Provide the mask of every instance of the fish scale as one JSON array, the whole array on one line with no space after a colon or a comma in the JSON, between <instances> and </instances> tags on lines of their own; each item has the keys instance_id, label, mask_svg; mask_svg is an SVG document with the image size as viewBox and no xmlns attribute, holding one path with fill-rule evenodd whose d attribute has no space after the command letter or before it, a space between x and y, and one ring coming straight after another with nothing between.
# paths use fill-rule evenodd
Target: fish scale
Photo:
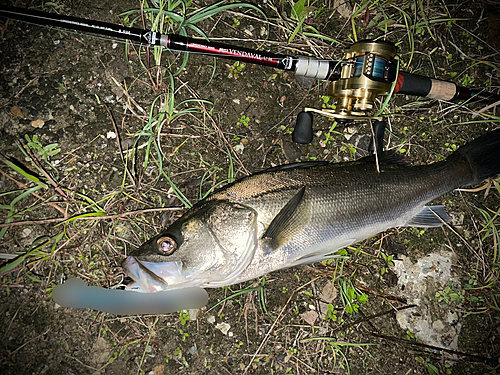
<instances>
[{"instance_id":1,"label":"fish scale","mask_svg":"<svg viewBox=\"0 0 500 375\"><path fill-rule=\"evenodd\" d=\"M147 242L128 258L125 265L126 271L134 281L130 288L141 291L167 290L193 286L204 287L218 287L252 279L273 271L302 264L311 263L335 256L337 250L375 235L390 228L402 226L437 227L450 220L443 206L426 207L428 202L456 188L477 183L500 172L500 130L495 130L462 147L443 161L423 166L394 165L395 158L380 154L380 173L372 156L359 161L346 163L306 162L275 167L243 178L218 190L195 205L167 229ZM163 255L159 249L175 246L175 252Z\"/></svg>"},{"instance_id":2,"label":"fish scale","mask_svg":"<svg viewBox=\"0 0 500 375\"><path fill-rule=\"evenodd\" d=\"M383 171L380 177L373 164L360 169L359 163L351 166L335 164L313 172L309 170L286 171L282 173L308 174L308 181L303 200L303 205L309 205L314 214L304 218L303 227L299 232L295 232L283 246L273 251L264 251L260 257L256 254L246 273L240 276L239 282L257 277L263 270L267 273L282 268L282 259L287 259L290 266L317 261L327 258L329 253L376 234L389 228L403 225L422 210L427 202L449 190L450 182L442 178L447 169L447 165L436 165L432 168L425 168L426 178L422 179L422 173L408 173L408 167ZM256 204L250 199L237 201L252 207L259 213L265 213L274 218L293 193L288 192L279 200L282 204ZM432 191L428 189L430 181L434 182ZM328 181L337 181L337 183L325 183ZM402 186L403 182L409 186Z\"/></svg>"}]
</instances>

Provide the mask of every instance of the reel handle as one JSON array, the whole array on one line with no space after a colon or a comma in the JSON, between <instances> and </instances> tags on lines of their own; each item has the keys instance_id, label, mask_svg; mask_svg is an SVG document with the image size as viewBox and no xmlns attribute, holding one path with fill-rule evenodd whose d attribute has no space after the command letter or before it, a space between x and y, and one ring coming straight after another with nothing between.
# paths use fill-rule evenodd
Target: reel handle
<instances>
[{"instance_id":1,"label":"reel handle","mask_svg":"<svg viewBox=\"0 0 500 375\"><path fill-rule=\"evenodd\" d=\"M313 116L311 112L301 111L297 116L296 125L292 134L292 140L297 143L302 144L308 144L312 142L313 136L313 131L312 127L313 121Z\"/></svg>"}]
</instances>

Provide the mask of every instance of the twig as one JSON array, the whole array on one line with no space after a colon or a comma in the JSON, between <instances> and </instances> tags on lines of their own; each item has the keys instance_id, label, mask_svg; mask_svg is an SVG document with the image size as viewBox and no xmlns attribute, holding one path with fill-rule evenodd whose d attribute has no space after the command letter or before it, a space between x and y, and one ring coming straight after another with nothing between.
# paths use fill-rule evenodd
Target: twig
<instances>
[{"instance_id":1,"label":"twig","mask_svg":"<svg viewBox=\"0 0 500 375\"><path fill-rule=\"evenodd\" d=\"M223 132L209 113L205 107L204 103L202 101L198 101L200 106L206 114L211 121L214 128L219 134L222 139L228 148L240 165L245 173L249 174L251 173L247 170L238 156L238 155L234 149L231 144L226 138ZM199 99L199 95L188 85L190 84L185 84L186 88L190 91L192 95L198 99Z\"/></svg>"},{"instance_id":2,"label":"twig","mask_svg":"<svg viewBox=\"0 0 500 375\"><path fill-rule=\"evenodd\" d=\"M478 111L477 110L477 114L473 115L472 118L478 117L476 116L479 114L481 114L485 112L491 108L495 107L499 105L500 105L500 100L497 101L485 107Z\"/></svg>"},{"instance_id":3,"label":"twig","mask_svg":"<svg viewBox=\"0 0 500 375\"><path fill-rule=\"evenodd\" d=\"M284 318L283 314L291 300L297 292L306 287L306 286L323 277L324 276L318 276L305 284L294 290L289 298L281 310L278 316L269 329L257 350L253 355L245 369L243 375L246 375L255 358L256 358L258 354L264 347L267 343L268 340L276 325Z\"/></svg>"},{"instance_id":4,"label":"twig","mask_svg":"<svg viewBox=\"0 0 500 375\"><path fill-rule=\"evenodd\" d=\"M395 300L402 303L407 303L407 300L403 298L396 296L383 294L369 289L358 285L355 285L355 289L356 288L365 292L371 294L390 300Z\"/></svg>"},{"instance_id":5,"label":"twig","mask_svg":"<svg viewBox=\"0 0 500 375\"><path fill-rule=\"evenodd\" d=\"M58 186L58 184L42 166L36 158L31 152L28 147L24 147L25 150L31 159L36 165L55 190L56 192L64 198L68 198L68 197L64 191Z\"/></svg>"},{"instance_id":6,"label":"twig","mask_svg":"<svg viewBox=\"0 0 500 375\"><path fill-rule=\"evenodd\" d=\"M2 174L12 181L19 187L23 189L27 189L29 187L28 186L21 182L15 179L1 169L0 168L0 173ZM52 207L62 213L65 217L66 218L68 217L67 212L62 208L56 204L52 202L48 201L47 203ZM36 193L32 193L33 196L42 201L46 200Z\"/></svg>"},{"instance_id":7,"label":"twig","mask_svg":"<svg viewBox=\"0 0 500 375\"><path fill-rule=\"evenodd\" d=\"M483 356L472 354L467 353L459 351L426 344L412 341L407 339L403 339L385 335L372 332L366 332L369 334L376 337L383 339L400 343L407 344L411 346L416 346L433 350L440 351L452 354L459 356L463 356L476 359L481 361L492 366L498 365L498 358L488 358Z\"/></svg>"},{"instance_id":8,"label":"twig","mask_svg":"<svg viewBox=\"0 0 500 375\"><path fill-rule=\"evenodd\" d=\"M125 95L130 102L136 106L139 110L141 112L145 115L149 115L148 114L130 95L122 86L113 76L110 76L113 81L122 91L123 95Z\"/></svg>"},{"instance_id":9,"label":"twig","mask_svg":"<svg viewBox=\"0 0 500 375\"><path fill-rule=\"evenodd\" d=\"M407 309L417 307L417 305L413 304L401 307L395 307L389 310L384 311L379 313L370 315L371 316L367 316L360 310L362 309L358 310L363 316L363 318L356 321L349 326L354 326L364 322L366 321L367 322L374 328L370 321L370 320L393 313L401 311Z\"/></svg>"},{"instance_id":10,"label":"twig","mask_svg":"<svg viewBox=\"0 0 500 375\"><path fill-rule=\"evenodd\" d=\"M243 375L246 375L250 367L254 361L258 354L263 348L266 344L274 328L277 324L282 318L282 315L287 307L291 300L294 296L296 292L299 288L291 294L291 295L283 307L278 315L278 316L271 326L255 353L254 353L245 369Z\"/></svg>"},{"instance_id":11,"label":"twig","mask_svg":"<svg viewBox=\"0 0 500 375\"><path fill-rule=\"evenodd\" d=\"M51 329L49 328L43 333L29 340L23 344L11 353L10 352L10 356L13 356L24 347L33 341L47 334Z\"/></svg>"},{"instance_id":12,"label":"twig","mask_svg":"<svg viewBox=\"0 0 500 375\"><path fill-rule=\"evenodd\" d=\"M123 150L121 145L121 141L120 134L116 125L116 123L115 119L111 110L107 104L105 104L105 107L111 120L116 136L116 141L119 151L122 162L126 170L126 172L128 176L131 181L133 186L136 186L136 181L135 181L133 176L129 169L126 161L123 155Z\"/></svg>"},{"instance_id":13,"label":"twig","mask_svg":"<svg viewBox=\"0 0 500 375\"><path fill-rule=\"evenodd\" d=\"M373 141L375 158L377 173L380 173L379 157L378 154L377 149L378 151L377 139L376 139L374 130L373 125L371 119L369 120L371 132Z\"/></svg>"},{"instance_id":14,"label":"twig","mask_svg":"<svg viewBox=\"0 0 500 375\"><path fill-rule=\"evenodd\" d=\"M88 365L82 362L82 361L75 357L71 356L67 354L65 354L65 356L74 360L81 364L83 366L94 371L98 371L99 369Z\"/></svg>"}]
</instances>

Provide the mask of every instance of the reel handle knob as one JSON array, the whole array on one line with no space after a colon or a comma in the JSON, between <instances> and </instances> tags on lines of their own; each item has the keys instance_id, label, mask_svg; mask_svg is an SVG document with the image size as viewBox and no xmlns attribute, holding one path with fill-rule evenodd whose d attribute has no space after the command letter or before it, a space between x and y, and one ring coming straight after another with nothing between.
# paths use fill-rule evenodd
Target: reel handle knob
<instances>
[{"instance_id":1,"label":"reel handle knob","mask_svg":"<svg viewBox=\"0 0 500 375\"><path fill-rule=\"evenodd\" d=\"M312 130L313 116L311 112L301 111L297 116L296 125L292 134L292 140L297 143L304 144L308 144L312 142L313 136L313 128Z\"/></svg>"}]
</instances>

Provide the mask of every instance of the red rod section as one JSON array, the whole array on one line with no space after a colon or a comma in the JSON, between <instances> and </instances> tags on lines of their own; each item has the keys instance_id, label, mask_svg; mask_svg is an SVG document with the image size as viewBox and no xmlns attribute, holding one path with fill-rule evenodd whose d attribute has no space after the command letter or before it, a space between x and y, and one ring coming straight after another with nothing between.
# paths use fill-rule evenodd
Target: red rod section
<instances>
[{"instance_id":1,"label":"red rod section","mask_svg":"<svg viewBox=\"0 0 500 375\"><path fill-rule=\"evenodd\" d=\"M296 59L290 56L281 55L272 53L234 46L211 42L200 39L195 39L174 34L165 35L162 39L161 45L172 50L208 54L219 57L229 58L248 63L253 63L285 70L294 70Z\"/></svg>"}]
</instances>

